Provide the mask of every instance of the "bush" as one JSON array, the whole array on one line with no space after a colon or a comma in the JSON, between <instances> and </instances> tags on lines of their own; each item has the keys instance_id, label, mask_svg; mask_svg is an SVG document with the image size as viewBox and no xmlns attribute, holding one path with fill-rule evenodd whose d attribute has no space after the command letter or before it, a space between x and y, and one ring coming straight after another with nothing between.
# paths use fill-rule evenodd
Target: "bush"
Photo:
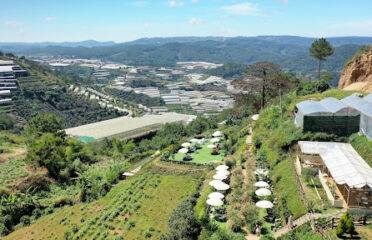
<instances>
[{"instance_id":1,"label":"bush","mask_svg":"<svg viewBox=\"0 0 372 240\"><path fill-rule=\"evenodd\" d=\"M30 217L26 215L24 216L22 216L20 220L20 222L23 226L27 226L30 225L30 221L31 223L30 218Z\"/></svg>"},{"instance_id":2,"label":"bush","mask_svg":"<svg viewBox=\"0 0 372 240\"><path fill-rule=\"evenodd\" d=\"M191 161L193 159L191 155L187 154L183 159L183 161Z\"/></svg>"},{"instance_id":3,"label":"bush","mask_svg":"<svg viewBox=\"0 0 372 240\"><path fill-rule=\"evenodd\" d=\"M4 195L4 197L8 197L11 193L11 190L5 187L0 187L0 200Z\"/></svg>"},{"instance_id":4,"label":"bush","mask_svg":"<svg viewBox=\"0 0 372 240\"><path fill-rule=\"evenodd\" d=\"M67 205L73 205L73 200L68 196L62 196L54 200L53 205L55 207L61 207Z\"/></svg>"}]
</instances>

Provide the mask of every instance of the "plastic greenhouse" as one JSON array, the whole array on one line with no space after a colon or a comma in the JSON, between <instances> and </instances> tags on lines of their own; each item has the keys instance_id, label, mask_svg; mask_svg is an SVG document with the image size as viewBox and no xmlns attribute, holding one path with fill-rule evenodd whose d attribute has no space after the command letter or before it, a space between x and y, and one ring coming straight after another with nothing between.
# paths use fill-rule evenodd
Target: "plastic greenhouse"
<instances>
[{"instance_id":1,"label":"plastic greenhouse","mask_svg":"<svg viewBox=\"0 0 372 240\"><path fill-rule=\"evenodd\" d=\"M327 98L320 101L320 102L308 100L297 104L294 111L294 120L297 127L302 127L304 132L310 131L313 132L321 132L334 133L340 135L349 135L359 131L360 113L353 108L339 100L335 98Z\"/></svg>"},{"instance_id":2,"label":"plastic greenhouse","mask_svg":"<svg viewBox=\"0 0 372 240\"><path fill-rule=\"evenodd\" d=\"M358 111L360 114L360 127L359 132L365 135L370 139L372 139L372 101L370 101L371 97L371 95L366 96L365 98L361 98L357 96L353 95L352 95L341 100L344 103Z\"/></svg>"},{"instance_id":3,"label":"plastic greenhouse","mask_svg":"<svg viewBox=\"0 0 372 240\"><path fill-rule=\"evenodd\" d=\"M372 93L364 97L364 101L365 100L372 103Z\"/></svg>"}]
</instances>

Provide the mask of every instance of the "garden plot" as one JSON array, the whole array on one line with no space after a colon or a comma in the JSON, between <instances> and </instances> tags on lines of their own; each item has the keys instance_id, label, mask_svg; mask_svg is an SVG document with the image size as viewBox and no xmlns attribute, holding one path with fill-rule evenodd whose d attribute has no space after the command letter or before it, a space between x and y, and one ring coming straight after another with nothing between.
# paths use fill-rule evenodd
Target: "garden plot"
<instances>
[{"instance_id":1,"label":"garden plot","mask_svg":"<svg viewBox=\"0 0 372 240\"><path fill-rule=\"evenodd\" d=\"M211 155L212 149L207 146L212 144L209 139L205 142L205 143L201 145L201 149L199 149L194 152L189 154L192 158L192 160L188 162L198 163L202 163L201 164L205 163L218 162L222 162L224 157L224 152L223 150L219 150L217 155ZM183 161L185 154L181 153L177 153L175 156L174 160L177 161Z\"/></svg>"}]
</instances>

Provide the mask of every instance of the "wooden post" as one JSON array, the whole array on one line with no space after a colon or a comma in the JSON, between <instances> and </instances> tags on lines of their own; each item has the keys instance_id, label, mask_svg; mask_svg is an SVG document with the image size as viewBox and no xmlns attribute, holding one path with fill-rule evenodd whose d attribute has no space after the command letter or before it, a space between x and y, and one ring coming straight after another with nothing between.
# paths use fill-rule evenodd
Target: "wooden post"
<instances>
[{"instance_id":1,"label":"wooden post","mask_svg":"<svg viewBox=\"0 0 372 240\"><path fill-rule=\"evenodd\" d=\"M332 218L331 228L333 229L334 227L334 218Z\"/></svg>"}]
</instances>

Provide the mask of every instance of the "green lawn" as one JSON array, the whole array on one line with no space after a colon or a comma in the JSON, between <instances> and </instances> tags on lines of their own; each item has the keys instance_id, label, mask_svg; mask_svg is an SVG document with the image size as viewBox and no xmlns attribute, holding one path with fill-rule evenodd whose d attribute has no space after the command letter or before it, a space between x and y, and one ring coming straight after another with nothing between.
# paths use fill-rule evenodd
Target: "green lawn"
<instances>
[{"instance_id":1,"label":"green lawn","mask_svg":"<svg viewBox=\"0 0 372 240\"><path fill-rule=\"evenodd\" d=\"M224 156L224 151L220 150L218 155L212 155L211 153L212 149L206 147L211 144L210 140L207 141L202 145L201 146L202 148L193 153L189 154L193 157L193 160L189 162L200 163L209 163L213 161L217 161L221 162L223 160ZM178 152L175 156L175 160L178 161L183 161L183 157L186 155Z\"/></svg>"}]
</instances>

